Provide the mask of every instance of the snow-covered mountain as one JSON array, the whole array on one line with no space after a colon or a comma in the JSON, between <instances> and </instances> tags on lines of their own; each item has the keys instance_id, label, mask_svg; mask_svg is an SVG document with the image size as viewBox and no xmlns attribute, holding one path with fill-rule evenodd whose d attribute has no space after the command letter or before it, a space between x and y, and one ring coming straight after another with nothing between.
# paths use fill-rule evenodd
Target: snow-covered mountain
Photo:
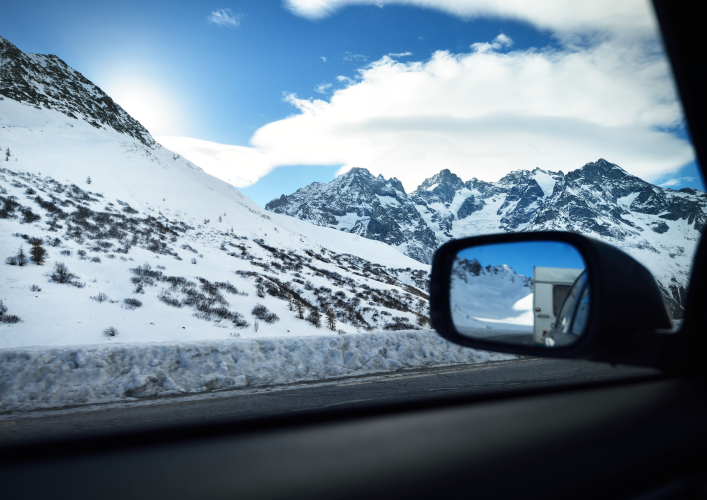
<instances>
[{"instance_id":1,"label":"snow-covered mountain","mask_svg":"<svg viewBox=\"0 0 707 500\"><path fill-rule=\"evenodd\" d=\"M230 185L203 172L200 168L156 143L150 134L102 91L56 57L23 53L8 41L0 37L0 206L0 298L7 311L0 310L0 346L92 344L97 342L150 341L303 335L393 329L413 329L426 324L428 267L384 243L264 211ZM20 246L25 254L38 245L47 251L45 265L17 265ZM120 333L115 337L102 333L112 326ZM319 315L322 328L314 326ZM55 266L63 263L66 273Z\"/></svg>"},{"instance_id":2,"label":"snow-covered mountain","mask_svg":"<svg viewBox=\"0 0 707 500\"><path fill-rule=\"evenodd\" d=\"M690 188L675 190L658 187L629 174L620 167L600 158L566 174L539 169L514 171L496 182L486 182L474 178L466 182L446 169L425 180L413 193L407 194L398 180L372 176L366 169L355 168L327 184L315 183L271 201L265 207L272 212L289 215L322 226L334 228L387 243L420 262L429 263L436 247L451 239L500 232L557 230L577 232L603 240L624 250L646 265L655 275L676 317L680 319L694 250L707 221L707 194Z\"/></svg>"}]
</instances>

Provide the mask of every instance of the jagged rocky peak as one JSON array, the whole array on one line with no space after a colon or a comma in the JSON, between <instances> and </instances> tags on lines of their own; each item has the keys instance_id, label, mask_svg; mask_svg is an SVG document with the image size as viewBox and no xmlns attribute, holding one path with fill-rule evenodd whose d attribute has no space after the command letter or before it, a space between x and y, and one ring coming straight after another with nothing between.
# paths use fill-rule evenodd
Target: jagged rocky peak
<instances>
[{"instance_id":1,"label":"jagged rocky peak","mask_svg":"<svg viewBox=\"0 0 707 500\"><path fill-rule=\"evenodd\" d=\"M614 201L639 191L661 189L637 177L630 174L619 166L600 158L595 162L591 162L586 164L581 168L568 173L566 178L569 183L591 186L604 192Z\"/></svg>"},{"instance_id":2,"label":"jagged rocky peak","mask_svg":"<svg viewBox=\"0 0 707 500\"><path fill-rule=\"evenodd\" d=\"M429 198L433 196L443 203L448 204L452 202L456 194L456 192L464 187L464 183L461 178L454 174L448 169L444 169L437 174L423 181L413 194L423 198Z\"/></svg>"},{"instance_id":3,"label":"jagged rocky peak","mask_svg":"<svg viewBox=\"0 0 707 500\"><path fill-rule=\"evenodd\" d=\"M148 131L99 88L55 55L42 55L23 52L6 39L0 36L0 96L41 109L50 109L58 111L73 119L82 119L97 128L111 128L120 133L126 134L138 140L147 146L153 145L154 141Z\"/></svg>"}]
</instances>

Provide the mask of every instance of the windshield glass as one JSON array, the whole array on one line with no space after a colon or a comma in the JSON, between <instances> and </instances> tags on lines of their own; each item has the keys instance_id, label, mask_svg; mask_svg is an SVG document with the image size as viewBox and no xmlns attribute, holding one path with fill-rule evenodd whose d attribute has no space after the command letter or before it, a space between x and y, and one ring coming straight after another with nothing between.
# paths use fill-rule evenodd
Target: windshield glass
<instances>
[{"instance_id":1,"label":"windshield glass","mask_svg":"<svg viewBox=\"0 0 707 500\"><path fill-rule=\"evenodd\" d=\"M0 443L243 418L478 393L641 374L641 370L548 359L533 359L463 348L443 340L430 325L430 264L437 247L453 239L502 232L568 231L594 237L629 253L653 273L679 328L694 254L707 218L707 199L651 4L641 1L541 1L537 2L298 0L241 2L208 6L200 2L56 2L40 0L3 6L0 31ZM479 314L488 330L506 317L532 317L531 270L501 268L493 258L466 263L477 282L503 281L498 301ZM575 274L547 293L547 332ZM573 312L576 326L586 321L587 307ZM490 299L477 286L473 299Z\"/></svg>"}]
</instances>

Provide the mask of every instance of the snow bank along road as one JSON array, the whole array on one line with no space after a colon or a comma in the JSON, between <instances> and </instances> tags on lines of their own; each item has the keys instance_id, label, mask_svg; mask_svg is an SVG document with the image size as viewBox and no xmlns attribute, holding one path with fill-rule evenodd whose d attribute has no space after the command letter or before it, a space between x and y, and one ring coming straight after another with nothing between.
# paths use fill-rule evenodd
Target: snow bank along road
<instances>
[{"instance_id":1,"label":"snow bank along road","mask_svg":"<svg viewBox=\"0 0 707 500\"><path fill-rule=\"evenodd\" d=\"M37 347L0 349L0 414L16 410L29 410L121 401L133 401L148 397L193 394L224 390L279 385L364 374L387 373L405 369L465 363L480 363L514 358L506 355L469 349L449 343L432 330L404 331L310 337L218 340L193 342L141 343L63 347Z\"/></svg>"},{"instance_id":2,"label":"snow bank along road","mask_svg":"<svg viewBox=\"0 0 707 500\"><path fill-rule=\"evenodd\" d=\"M0 415L0 447L23 441L92 436L146 429L160 429L187 424L228 422L317 409L338 408L389 402L401 402L427 398L478 394L503 390L597 381L615 378L625 378L654 374L654 370L577 361L525 358L479 364L464 364L452 366L419 368L390 374L367 375L314 382L301 382L284 386L250 389L243 389L167 398L148 398L135 402L91 405L59 410L44 410Z\"/></svg>"}]
</instances>

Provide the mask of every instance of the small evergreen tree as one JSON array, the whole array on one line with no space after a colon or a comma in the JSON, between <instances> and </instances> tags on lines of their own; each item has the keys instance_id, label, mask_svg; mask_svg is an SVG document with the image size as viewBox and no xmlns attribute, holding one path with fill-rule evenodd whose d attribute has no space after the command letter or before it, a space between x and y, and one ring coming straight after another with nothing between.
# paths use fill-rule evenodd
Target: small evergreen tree
<instances>
[{"instance_id":1,"label":"small evergreen tree","mask_svg":"<svg viewBox=\"0 0 707 500\"><path fill-rule=\"evenodd\" d=\"M336 329L336 316L333 310L334 309L329 308L326 313L327 321L327 325L330 330L335 331Z\"/></svg>"},{"instance_id":2,"label":"small evergreen tree","mask_svg":"<svg viewBox=\"0 0 707 500\"><path fill-rule=\"evenodd\" d=\"M315 308L312 308L309 315L307 319L317 328L321 328L321 316L319 310Z\"/></svg>"},{"instance_id":3,"label":"small evergreen tree","mask_svg":"<svg viewBox=\"0 0 707 500\"><path fill-rule=\"evenodd\" d=\"M296 304L296 309L298 316L299 319L304 319L304 307L301 301L297 301Z\"/></svg>"},{"instance_id":4,"label":"small evergreen tree","mask_svg":"<svg viewBox=\"0 0 707 500\"><path fill-rule=\"evenodd\" d=\"M26 254L25 254L22 246L19 247L18 253L15 257L16 265L21 266L22 266L26 265L29 261Z\"/></svg>"},{"instance_id":5,"label":"small evergreen tree","mask_svg":"<svg viewBox=\"0 0 707 500\"><path fill-rule=\"evenodd\" d=\"M92 182L91 178L90 177L89 175L86 180L86 183L90 185Z\"/></svg>"},{"instance_id":6,"label":"small evergreen tree","mask_svg":"<svg viewBox=\"0 0 707 500\"><path fill-rule=\"evenodd\" d=\"M220 215L218 221L221 222L222 222L222 218Z\"/></svg>"},{"instance_id":7,"label":"small evergreen tree","mask_svg":"<svg viewBox=\"0 0 707 500\"><path fill-rule=\"evenodd\" d=\"M6 161L9 161L9 159L11 155L9 147L6 150L6 154L5 152L6 157Z\"/></svg>"},{"instance_id":8,"label":"small evergreen tree","mask_svg":"<svg viewBox=\"0 0 707 500\"><path fill-rule=\"evenodd\" d=\"M30 251L30 257L33 262L38 265L42 265L46 259L46 250L41 246L42 240L38 239L31 240L32 247Z\"/></svg>"}]
</instances>

